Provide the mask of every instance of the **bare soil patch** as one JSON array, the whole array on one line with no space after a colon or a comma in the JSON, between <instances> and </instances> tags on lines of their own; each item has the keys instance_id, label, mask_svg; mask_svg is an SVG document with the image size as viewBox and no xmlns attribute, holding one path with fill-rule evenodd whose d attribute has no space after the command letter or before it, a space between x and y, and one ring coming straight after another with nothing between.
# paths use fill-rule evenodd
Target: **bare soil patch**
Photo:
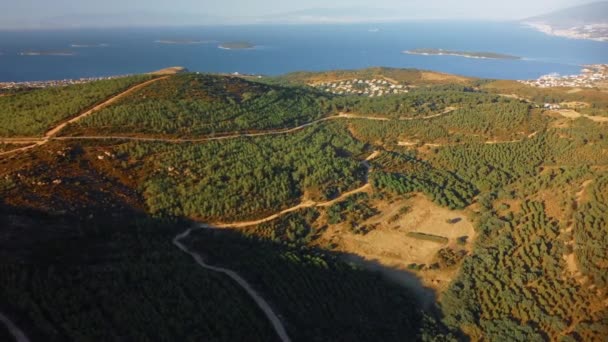
<instances>
[{"instance_id":1,"label":"bare soil patch","mask_svg":"<svg viewBox=\"0 0 608 342\"><path fill-rule=\"evenodd\" d=\"M561 109L563 110L558 110L557 112L564 117L572 119L576 119L582 117L584 117L592 121L597 122L608 122L608 117L598 116L585 115L578 112L574 110L568 109Z\"/></svg>"},{"instance_id":2,"label":"bare soil patch","mask_svg":"<svg viewBox=\"0 0 608 342\"><path fill-rule=\"evenodd\" d=\"M369 261L374 261L392 269L407 270L409 264L430 265L436 262L437 254L442 248L451 247L455 249L465 249L470 251L472 242L475 236L473 225L468 218L466 211L453 211L439 206L432 202L422 195L417 195L410 199L400 199L389 203L385 201L377 201L373 205L381 212L361 224L375 227L375 229L365 235L352 233L345 224L329 226L321 238L322 243L335 245L337 251L357 255ZM433 289L440 293L445 290L458 271L457 267L447 269L418 271L416 275L421 279L424 285ZM419 239L407 235L412 232L416 232L447 238L447 243ZM458 238L466 236L466 245L462 246L457 243Z\"/></svg>"},{"instance_id":3,"label":"bare soil patch","mask_svg":"<svg viewBox=\"0 0 608 342\"><path fill-rule=\"evenodd\" d=\"M421 77L423 80L430 81L447 81L460 82L464 82L468 81L468 79L464 77L460 76L441 73L435 72L423 72L425 71L421 72Z\"/></svg>"},{"instance_id":4,"label":"bare soil patch","mask_svg":"<svg viewBox=\"0 0 608 342\"><path fill-rule=\"evenodd\" d=\"M567 274L577 280L579 283L584 284L587 279L580 270L577 262L575 253L571 253L569 254L565 254L563 258L566 264L566 270ZM580 190L576 194L574 199L577 206L580 206L582 202L586 200L587 195L587 189L589 185L593 183L593 180L587 180L582 183ZM573 236L571 235L574 225L572 224L566 229L561 233L567 233L569 237L568 241L564 242L568 245L573 249L575 248L575 242Z\"/></svg>"}]
</instances>

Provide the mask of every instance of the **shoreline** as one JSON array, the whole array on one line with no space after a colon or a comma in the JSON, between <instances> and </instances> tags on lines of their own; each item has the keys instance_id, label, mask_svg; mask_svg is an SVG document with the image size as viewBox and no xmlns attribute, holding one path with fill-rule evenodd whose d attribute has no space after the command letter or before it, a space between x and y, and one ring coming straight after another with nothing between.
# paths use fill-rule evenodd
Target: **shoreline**
<instances>
[{"instance_id":1,"label":"shoreline","mask_svg":"<svg viewBox=\"0 0 608 342\"><path fill-rule=\"evenodd\" d=\"M591 37L586 34L574 31L575 27L568 29L559 29L555 28L549 24L529 22L525 22L521 24L526 27L549 36L556 37L579 40L585 40L599 42L608 42L608 36L604 37Z\"/></svg>"},{"instance_id":2,"label":"shoreline","mask_svg":"<svg viewBox=\"0 0 608 342\"><path fill-rule=\"evenodd\" d=\"M407 50L402 52L404 54L414 55L429 56L452 56L472 59L493 60L524 60L524 58L516 56L504 57L477 56L461 53L452 52L448 51L442 52L418 52L411 50Z\"/></svg>"},{"instance_id":3,"label":"shoreline","mask_svg":"<svg viewBox=\"0 0 608 342\"><path fill-rule=\"evenodd\" d=\"M232 48L220 46L218 46L218 49L225 50L232 50L236 51L241 50L254 50L258 47L244 48Z\"/></svg>"}]
</instances>

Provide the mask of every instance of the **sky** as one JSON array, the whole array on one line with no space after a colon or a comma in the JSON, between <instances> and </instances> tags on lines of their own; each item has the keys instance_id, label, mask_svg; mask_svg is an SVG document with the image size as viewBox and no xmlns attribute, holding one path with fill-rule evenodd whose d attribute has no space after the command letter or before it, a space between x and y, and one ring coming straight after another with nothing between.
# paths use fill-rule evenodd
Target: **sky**
<instances>
[{"instance_id":1,"label":"sky","mask_svg":"<svg viewBox=\"0 0 608 342\"><path fill-rule=\"evenodd\" d=\"M0 28L7 29L56 27L60 26L73 27L84 26L88 23L99 26L120 26L129 22L134 25L150 25L174 22L182 22L186 24L233 24L280 21L282 13L287 13L313 9L344 9L347 14L345 20L362 20L366 17L371 20L394 19L466 19L505 20L520 19L594 1L591 0L399 0L307 0L303 1L285 0L126 0L0 0ZM330 22L336 19L337 11L310 11L283 17L283 21L312 20L318 19Z\"/></svg>"}]
</instances>

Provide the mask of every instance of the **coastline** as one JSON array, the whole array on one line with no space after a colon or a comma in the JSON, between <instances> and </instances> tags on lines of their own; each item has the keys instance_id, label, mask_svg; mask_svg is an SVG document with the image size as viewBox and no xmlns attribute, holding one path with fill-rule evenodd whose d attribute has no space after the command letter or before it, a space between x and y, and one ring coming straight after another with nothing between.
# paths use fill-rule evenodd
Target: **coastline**
<instances>
[{"instance_id":1,"label":"coastline","mask_svg":"<svg viewBox=\"0 0 608 342\"><path fill-rule=\"evenodd\" d=\"M408 50L401 53L406 54L412 55L431 56L453 56L466 58L473 59L496 60L523 60L523 58L515 56L509 57L499 57L479 56L449 52L449 51L433 53L429 52L419 52Z\"/></svg>"},{"instance_id":2,"label":"coastline","mask_svg":"<svg viewBox=\"0 0 608 342\"><path fill-rule=\"evenodd\" d=\"M34 51L27 51L25 52L21 52L17 55L24 56L74 56L77 54L73 52L54 52Z\"/></svg>"},{"instance_id":3,"label":"coastline","mask_svg":"<svg viewBox=\"0 0 608 342\"><path fill-rule=\"evenodd\" d=\"M215 43L218 41L208 40L204 40L206 41L200 40L182 40L184 41L176 40L168 40L158 39L160 40L156 40L153 42L158 44L173 45L199 45Z\"/></svg>"},{"instance_id":4,"label":"coastline","mask_svg":"<svg viewBox=\"0 0 608 342\"><path fill-rule=\"evenodd\" d=\"M258 47L255 46L246 48L235 48L225 47L220 45L219 47L218 45L218 49L227 50L232 50L236 51L241 50L254 50Z\"/></svg>"},{"instance_id":5,"label":"coastline","mask_svg":"<svg viewBox=\"0 0 608 342\"><path fill-rule=\"evenodd\" d=\"M110 45L105 43L95 44L74 44L76 43L70 44L71 49L72 48L102 48L109 47Z\"/></svg>"},{"instance_id":6,"label":"coastline","mask_svg":"<svg viewBox=\"0 0 608 342\"><path fill-rule=\"evenodd\" d=\"M529 22L525 22L521 24L525 27L530 28L550 36L566 38L568 39L585 40L600 42L608 42L608 36L604 37L592 37L587 34L576 31L577 27L575 27L568 29L558 29L548 24L542 23Z\"/></svg>"}]
</instances>

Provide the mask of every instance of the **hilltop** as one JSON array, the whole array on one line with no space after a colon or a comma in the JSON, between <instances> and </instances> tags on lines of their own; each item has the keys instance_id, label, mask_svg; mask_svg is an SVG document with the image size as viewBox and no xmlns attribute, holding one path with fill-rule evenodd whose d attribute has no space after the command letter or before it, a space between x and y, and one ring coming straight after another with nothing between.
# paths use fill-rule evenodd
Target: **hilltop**
<instances>
[{"instance_id":1,"label":"hilltop","mask_svg":"<svg viewBox=\"0 0 608 342\"><path fill-rule=\"evenodd\" d=\"M608 178L608 92L593 88L537 88L513 81L475 79L429 71L387 68L291 74L264 78L192 73L171 67L167 73L139 75L67 86L16 90L0 98L0 314L25 333L30 339L47 341L102 340L330 341L475 340L599 340L608 335L608 277L606 241ZM11 334L0 328L4 339Z\"/></svg>"}]
</instances>

